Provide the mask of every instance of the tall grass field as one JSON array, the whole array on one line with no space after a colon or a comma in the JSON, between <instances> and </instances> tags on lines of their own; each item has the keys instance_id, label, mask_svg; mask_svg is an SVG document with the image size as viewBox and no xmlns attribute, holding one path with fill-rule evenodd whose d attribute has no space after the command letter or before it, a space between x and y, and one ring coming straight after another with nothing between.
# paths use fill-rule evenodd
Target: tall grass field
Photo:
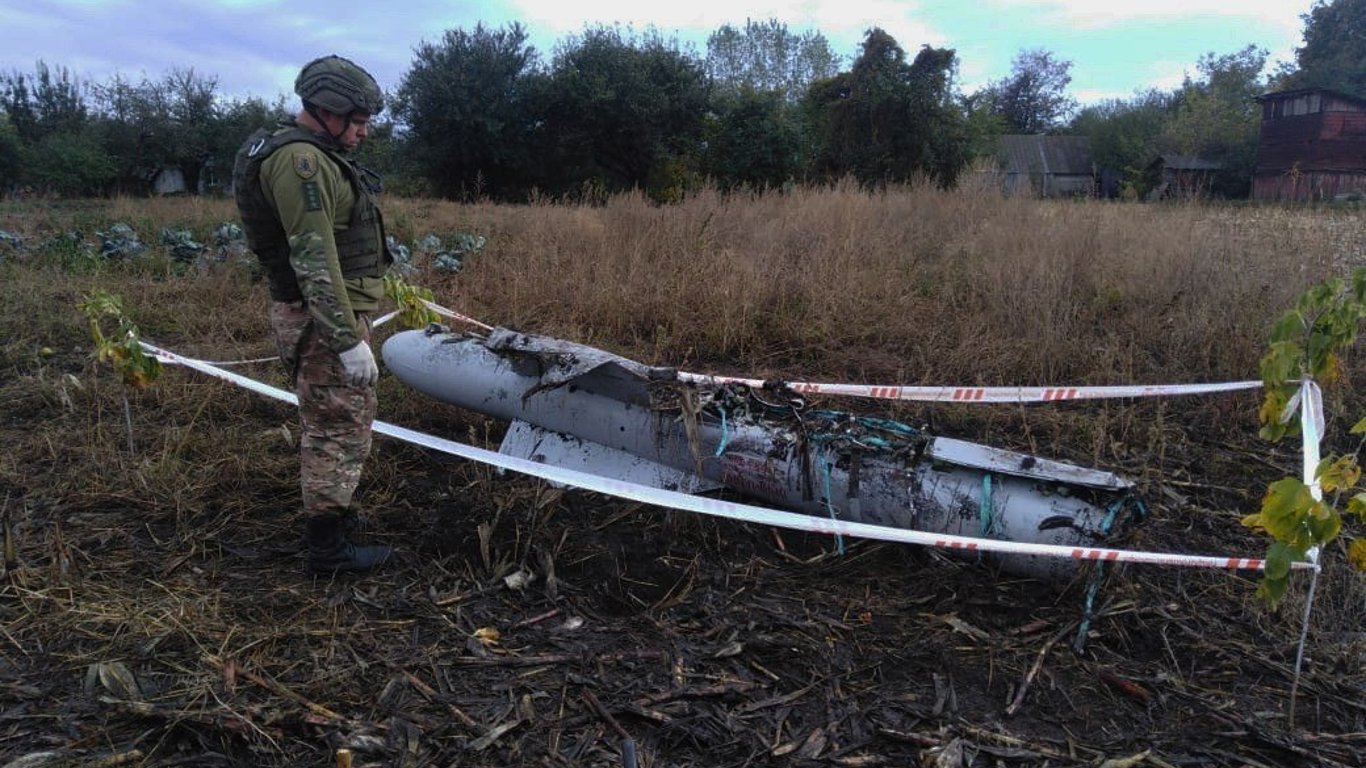
<instances>
[{"instance_id":1,"label":"tall grass field","mask_svg":"<svg viewBox=\"0 0 1366 768\"><path fill-rule=\"evenodd\" d=\"M35 765L332 765L338 748L354 749L358 765L618 765L623 732L640 744L642 765L787 765L793 754L828 765L926 765L956 738L995 749L958 765L1097 765L1149 749L1155 764L1350 765L1366 748L1350 736L1366 730L1366 638L1360 630L1365 586L1328 552L1296 723L1283 722L1303 590L1269 613L1254 596L1254 576L1135 567L1111 577L1084 651L1067 652L1085 584L1036 585L931 553L862 542L841 558L823 538L694 520L514 478L379 439L358 496L380 535L403 553L399 568L359 580L316 580L304 574L298 552L297 421L289 407L172 366L147 390L127 390L93 352L89 319L76 307L98 289L118 296L143 339L201 360L238 361L273 356L266 289L250 255L216 256L215 230L238 217L230 199L0 200L0 499L5 520L6 570L0 589L0 767L27 755ZM593 345L651 364L769 379L879 384L1013 386L1158 384L1255 380L1272 324L1306 288L1366 264L1366 208L1195 203L1149 204L1004 198L991 189L912 186L873 191L843 184L751 195L703 190L672 206L625 194L592 206L385 199L388 233L412 253L410 282L433 289L437 302L486 323ZM943 434L1115 471L1137 481L1154 514L1128 547L1259 557L1267 543L1241 526L1272 480L1299 473L1299 446L1259 440L1257 390L1208 396L1027 405L941 405L826 399L823 406L886 416ZM493 448L506 425L435 402L382 375L380 419ZM1366 413L1366 364L1354 353L1327 396L1327 450L1356 450L1347 429ZM483 237L458 272L440 268L423 240ZM123 222L147 248L106 257L99 237ZM284 387L278 363L239 364L241 373ZM162 233L184 231L205 249L178 259ZM1020 695L1025 714L1003 720L1002 704ZM506 586L517 571L535 575L531 589Z\"/></svg>"}]
</instances>

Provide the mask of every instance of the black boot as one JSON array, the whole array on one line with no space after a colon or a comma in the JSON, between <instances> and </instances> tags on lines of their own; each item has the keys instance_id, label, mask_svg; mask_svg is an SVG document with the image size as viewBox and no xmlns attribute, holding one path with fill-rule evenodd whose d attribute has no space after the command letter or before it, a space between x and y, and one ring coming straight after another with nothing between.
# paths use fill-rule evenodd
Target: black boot
<instances>
[{"instance_id":1,"label":"black boot","mask_svg":"<svg viewBox=\"0 0 1366 768\"><path fill-rule=\"evenodd\" d=\"M345 537L366 533L370 527L369 519L360 515L353 510L349 509L341 514L340 512L341 528L342 532Z\"/></svg>"},{"instance_id":2,"label":"black boot","mask_svg":"<svg viewBox=\"0 0 1366 768\"><path fill-rule=\"evenodd\" d=\"M306 530L308 550L308 570L319 573L341 571L366 571L385 563L392 554L392 548L385 545L359 546L349 541L347 534L348 526L344 516L333 514L324 514L308 518Z\"/></svg>"}]
</instances>

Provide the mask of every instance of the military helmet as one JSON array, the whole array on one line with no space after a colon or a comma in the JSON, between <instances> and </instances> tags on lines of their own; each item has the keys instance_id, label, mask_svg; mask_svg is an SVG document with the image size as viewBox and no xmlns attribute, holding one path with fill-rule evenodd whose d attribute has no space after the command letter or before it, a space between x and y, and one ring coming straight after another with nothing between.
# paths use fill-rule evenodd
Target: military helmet
<instances>
[{"instance_id":1,"label":"military helmet","mask_svg":"<svg viewBox=\"0 0 1366 768\"><path fill-rule=\"evenodd\" d=\"M383 97L377 82L366 70L348 59L333 54L315 59L304 66L295 81L295 91L306 103L313 104L335 114L344 115L354 111L376 114L383 109Z\"/></svg>"}]
</instances>

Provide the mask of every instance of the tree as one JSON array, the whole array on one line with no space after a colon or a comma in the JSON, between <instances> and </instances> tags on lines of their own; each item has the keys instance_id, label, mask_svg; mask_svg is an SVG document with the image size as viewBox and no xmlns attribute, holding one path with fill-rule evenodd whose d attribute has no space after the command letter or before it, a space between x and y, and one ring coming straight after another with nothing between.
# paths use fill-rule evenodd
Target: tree
<instances>
[{"instance_id":1,"label":"tree","mask_svg":"<svg viewBox=\"0 0 1366 768\"><path fill-rule=\"evenodd\" d=\"M742 185L754 188L777 187L800 173L801 164L799 127L795 113L784 101L780 91L762 91L746 88L735 93L718 95L713 99L713 108L706 127L706 149L703 156L703 171L725 188Z\"/></svg>"},{"instance_id":2,"label":"tree","mask_svg":"<svg viewBox=\"0 0 1366 768\"><path fill-rule=\"evenodd\" d=\"M395 115L405 126L411 159L439 194L452 197L467 197L486 194L502 198L512 197L526 190L534 161L529 153L530 137L537 121L530 95L535 91L539 62L535 49L527 44L528 34L520 24L513 23L505 28L491 29L478 24L472 32L460 29L446 31L440 42L419 44L411 69L405 74L398 89Z\"/></svg>"},{"instance_id":3,"label":"tree","mask_svg":"<svg viewBox=\"0 0 1366 768\"><path fill-rule=\"evenodd\" d=\"M1366 313L1366 268L1356 268L1349 279L1333 278L1307 289L1272 327L1268 348L1259 365L1265 393L1259 413L1262 437L1273 442L1300 433L1300 420L1285 419L1297 390L1304 391L1308 382L1329 386L1341 382L1347 367L1342 360L1356 343ZM1260 511L1244 518L1243 524L1263 532L1272 539L1258 593L1274 607L1285 595L1292 562L1305 560L1311 550L1321 550L1343 532L1344 522L1366 523L1366 488L1362 487L1362 468L1358 459L1365 444L1360 441L1351 453L1322 457L1313 474L1321 487L1318 499L1301 478L1286 477L1268 486ZM1366 537L1358 537L1347 548L1348 561L1359 571L1366 571ZM1352 425L1350 434L1366 440L1366 417ZM1307 395L1298 408L1312 410Z\"/></svg>"},{"instance_id":4,"label":"tree","mask_svg":"<svg viewBox=\"0 0 1366 768\"><path fill-rule=\"evenodd\" d=\"M170 119L169 164L181 171L188 191L195 192L199 190L201 172L212 155L215 129L219 117L215 94L217 87L217 77L197 75L193 68L185 69L175 68L163 79L162 84Z\"/></svg>"},{"instance_id":5,"label":"tree","mask_svg":"<svg viewBox=\"0 0 1366 768\"><path fill-rule=\"evenodd\" d=\"M1150 89L1138 93L1127 99L1109 99L1084 107L1074 116L1067 129L1069 133L1083 135L1089 138L1092 156L1099 167L1117 169L1133 168L1148 163L1159 151L1159 139L1179 104L1179 97L1172 92Z\"/></svg>"},{"instance_id":6,"label":"tree","mask_svg":"<svg viewBox=\"0 0 1366 768\"><path fill-rule=\"evenodd\" d=\"M1178 94L1179 101L1175 113L1158 139L1161 151L1200 157L1221 164L1221 169L1214 174L1212 192L1228 197L1241 198L1248 194L1254 168L1261 116L1260 106L1255 100L1266 88L1260 75L1266 64L1267 50L1251 45L1232 54L1220 55L1209 53L1202 56L1197 65L1197 78L1187 76Z\"/></svg>"},{"instance_id":7,"label":"tree","mask_svg":"<svg viewBox=\"0 0 1366 768\"><path fill-rule=\"evenodd\" d=\"M267 102L258 97L238 98L218 101L215 117L208 138L209 159L204 170L211 175L205 181L204 188L208 191L222 191L230 180L236 154L246 137L260 127L275 125L285 121L292 121L292 109L281 95L273 102Z\"/></svg>"},{"instance_id":8,"label":"tree","mask_svg":"<svg viewBox=\"0 0 1366 768\"><path fill-rule=\"evenodd\" d=\"M1071 81L1070 70L1073 62L1056 58L1052 52L1042 49L1021 50L1013 59L1011 76L987 86L986 100L992 105L991 111L1002 119L1007 133L1022 134L1040 134L1055 130L1077 106L1077 102L1065 93Z\"/></svg>"},{"instance_id":9,"label":"tree","mask_svg":"<svg viewBox=\"0 0 1366 768\"><path fill-rule=\"evenodd\" d=\"M955 104L952 83L956 55L953 50L922 47L912 63L906 63L904 49L885 31L875 27L866 34L861 53L849 71L813 84L803 103L815 145L813 169L816 175L831 178L852 174L865 184L907 181L922 173L945 186L952 185L966 161L964 118Z\"/></svg>"},{"instance_id":10,"label":"tree","mask_svg":"<svg viewBox=\"0 0 1366 768\"><path fill-rule=\"evenodd\" d=\"M6 191L18 180L21 167L21 158L22 146L17 132L7 114L0 112L0 194Z\"/></svg>"},{"instance_id":11,"label":"tree","mask_svg":"<svg viewBox=\"0 0 1366 768\"><path fill-rule=\"evenodd\" d=\"M108 193L117 177L118 170L102 143L99 132L91 126L75 132L67 131L47 135L34 144L26 146L22 155L24 181L38 189L68 196L90 196Z\"/></svg>"},{"instance_id":12,"label":"tree","mask_svg":"<svg viewBox=\"0 0 1366 768\"><path fill-rule=\"evenodd\" d=\"M1179 94L1150 88L1127 99L1112 99L1082 108L1068 125L1068 132L1088 137L1093 159L1099 167L1120 172L1133 196L1145 193L1143 177L1145 168L1160 151L1162 135L1181 103Z\"/></svg>"},{"instance_id":13,"label":"tree","mask_svg":"<svg viewBox=\"0 0 1366 768\"><path fill-rule=\"evenodd\" d=\"M102 142L116 169L115 190L125 193L144 193L151 173L160 165L165 154L156 144L166 135L166 110L157 88L145 78L139 83L130 82L118 74L105 83L92 85L91 91L97 115L95 121L102 135Z\"/></svg>"},{"instance_id":14,"label":"tree","mask_svg":"<svg viewBox=\"0 0 1366 768\"><path fill-rule=\"evenodd\" d=\"M1288 73L1279 85L1284 88L1317 87L1333 89L1361 98L1366 98L1366 0L1319 0L1307 13L1300 16L1304 23L1304 45L1296 50L1297 69Z\"/></svg>"},{"instance_id":15,"label":"tree","mask_svg":"<svg viewBox=\"0 0 1366 768\"><path fill-rule=\"evenodd\" d=\"M54 70L40 59L32 75L16 72L0 77L0 86L3 90L3 105L20 137L26 143L35 142L52 133L80 131L87 124L88 110L83 96L81 83L63 66Z\"/></svg>"},{"instance_id":16,"label":"tree","mask_svg":"<svg viewBox=\"0 0 1366 768\"><path fill-rule=\"evenodd\" d=\"M539 100L538 146L546 163L545 188L562 192L575 190L585 183L609 192L640 187L659 199L674 199L688 183L689 168L701 153L704 116L710 103L707 81L701 65L653 32L637 39L617 28L597 27L569 40L558 51Z\"/></svg>"},{"instance_id":17,"label":"tree","mask_svg":"<svg viewBox=\"0 0 1366 768\"><path fill-rule=\"evenodd\" d=\"M145 192L155 173L164 169L177 169L181 174L188 192L195 193L200 189L201 175L209 165L230 169L232 157L246 133L227 137L218 98L216 77L200 75L191 69L175 69L158 80L143 79L135 84L116 75L105 83L92 86L91 91L97 111L94 120L101 132L104 145L118 171L115 187L122 191Z\"/></svg>"},{"instance_id":18,"label":"tree","mask_svg":"<svg viewBox=\"0 0 1366 768\"><path fill-rule=\"evenodd\" d=\"M958 99L958 109L964 117L965 152L970 159L989 158L995 164L1001 136L1007 132L1005 120L994 111L989 91L983 89L973 94L965 95Z\"/></svg>"},{"instance_id":19,"label":"tree","mask_svg":"<svg viewBox=\"0 0 1366 768\"><path fill-rule=\"evenodd\" d=\"M714 31L707 39L706 70L716 87L724 93L735 94L745 90L778 92L788 102L799 100L812 82L838 74L840 61L823 35L816 30L794 35L781 21L772 19L765 22L747 20L742 30L727 24Z\"/></svg>"},{"instance_id":20,"label":"tree","mask_svg":"<svg viewBox=\"0 0 1366 768\"><path fill-rule=\"evenodd\" d=\"M104 147L100 131L92 122L83 92L83 84L64 67L52 68L40 60L32 74L16 72L0 77L0 90L3 94L3 108L18 138L17 180L41 189L68 195L100 194L109 191L117 174L117 169Z\"/></svg>"}]
</instances>

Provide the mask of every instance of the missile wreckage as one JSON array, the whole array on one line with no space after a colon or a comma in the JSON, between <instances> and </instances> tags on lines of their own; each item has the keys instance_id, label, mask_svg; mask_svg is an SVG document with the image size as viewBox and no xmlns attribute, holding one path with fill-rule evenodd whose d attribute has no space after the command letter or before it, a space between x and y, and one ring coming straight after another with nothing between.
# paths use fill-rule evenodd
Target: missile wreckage
<instances>
[{"instance_id":1,"label":"missile wreckage","mask_svg":"<svg viewBox=\"0 0 1366 768\"><path fill-rule=\"evenodd\" d=\"M441 326L397 333L383 343L384 365L404 383L436 399L510 422L499 450L505 454L657 488L696 494L729 489L767 504L811 515L931 532L1032 543L1090 547L1107 546L1137 521L1143 508L1130 481L1111 473L933 434L898 422L811 407L802 396L776 381L757 388L719 381L701 384L671 368L650 366L586 345L499 328L484 334L453 334ZM1076 561L1010 553L991 557L1006 572L1042 578L1065 578L1076 572Z\"/></svg>"}]
</instances>

